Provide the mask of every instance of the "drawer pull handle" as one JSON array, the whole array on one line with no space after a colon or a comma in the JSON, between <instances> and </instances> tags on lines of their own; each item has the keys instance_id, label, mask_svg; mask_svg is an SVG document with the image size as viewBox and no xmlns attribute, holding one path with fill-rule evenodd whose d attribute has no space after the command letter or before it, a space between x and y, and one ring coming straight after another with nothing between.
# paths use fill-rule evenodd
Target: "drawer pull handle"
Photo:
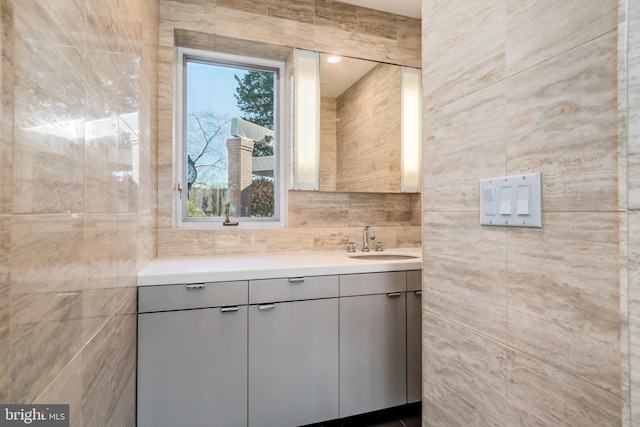
<instances>
[{"instance_id":1,"label":"drawer pull handle","mask_svg":"<svg viewBox=\"0 0 640 427\"><path fill-rule=\"evenodd\" d=\"M258 309L261 310L270 310L275 308L275 304L266 304L264 305L258 305Z\"/></svg>"},{"instance_id":2,"label":"drawer pull handle","mask_svg":"<svg viewBox=\"0 0 640 427\"><path fill-rule=\"evenodd\" d=\"M394 297L399 297L403 294L401 293L388 293L387 296L389 297L396 298Z\"/></svg>"},{"instance_id":3,"label":"drawer pull handle","mask_svg":"<svg viewBox=\"0 0 640 427\"><path fill-rule=\"evenodd\" d=\"M420 296L422 295L422 291L421 290L419 291L415 291L415 295Z\"/></svg>"},{"instance_id":4,"label":"drawer pull handle","mask_svg":"<svg viewBox=\"0 0 640 427\"><path fill-rule=\"evenodd\" d=\"M223 313L231 312L235 312L239 311L239 307L237 306L233 306L235 307L221 307L220 310Z\"/></svg>"},{"instance_id":5,"label":"drawer pull handle","mask_svg":"<svg viewBox=\"0 0 640 427\"><path fill-rule=\"evenodd\" d=\"M187 290L196 290L203 289L205 288L205 284L187 284L186 286Z\"/></svg>"},{"instance_id":6,"label":"drawer pull handle","mask_svg":"<svg viewBox=\"0 0 640 427\"><path fill-rule=\"evenodd\" d=\"M289 281L289 283L300 283L304 282L305 278L303 277L292 277L288 279Z\"/></svg>"}]
</instances>

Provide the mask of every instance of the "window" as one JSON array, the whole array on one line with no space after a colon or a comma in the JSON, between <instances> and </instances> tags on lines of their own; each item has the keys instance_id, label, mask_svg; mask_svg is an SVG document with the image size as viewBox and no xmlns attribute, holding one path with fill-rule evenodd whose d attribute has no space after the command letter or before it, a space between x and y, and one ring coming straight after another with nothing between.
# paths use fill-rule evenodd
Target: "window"
<instances>
[{"instance_id":1,"label":"window","mask_svg":"<svg viewBox=\"0 0 640 427\"><path fill-rule=\"evenodd\" d=\"M175 128L176 224L180 227L214 227L237 224L241 227L260 227L279 226L283 224L284 194L282 174L283 142L280 131L283 127L281 109L284 80L284 63L275 61L183 48L177 50L176 113Z\"/></svg>"}]
</instances>

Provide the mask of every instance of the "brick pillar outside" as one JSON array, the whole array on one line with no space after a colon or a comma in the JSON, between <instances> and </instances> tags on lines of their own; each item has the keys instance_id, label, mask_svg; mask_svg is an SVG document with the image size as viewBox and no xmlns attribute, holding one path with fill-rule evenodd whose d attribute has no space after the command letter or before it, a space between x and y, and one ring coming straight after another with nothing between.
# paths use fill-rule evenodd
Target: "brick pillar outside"
<instances>
[{"instance_id":1,"label":"brick pillar outside","mask_svg":"<svg viewBox=\"0 0 640 427\"><path fill-rule=\"evenodd\" d=\"M231 206L230 210L232 215L237 217L244 216L250 216L250 186L252 182L252 163L253 141L242 137L227 139L228 159L228 171L229 193Z\"/></svg>"}]
</instances>

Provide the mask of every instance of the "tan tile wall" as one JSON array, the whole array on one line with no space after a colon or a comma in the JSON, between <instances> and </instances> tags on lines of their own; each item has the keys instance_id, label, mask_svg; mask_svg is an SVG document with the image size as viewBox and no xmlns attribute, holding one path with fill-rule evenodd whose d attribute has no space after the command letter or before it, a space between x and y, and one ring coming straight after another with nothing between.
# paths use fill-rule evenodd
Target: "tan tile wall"
<instances>
[{"instance_id":1,"label":"tan tile wall","mask_svg":"<svg viewBox=\"0 0 640 427\"><path fill-rule=\"evenodd\" d=\"M585 0L524 2L500 0L446 2L423 0L424 175L423 238L424 255L423 344L423 418L429 425L456 426L616 426L622 423L622 390L620 366L620 213L618 209L617 40L618 3L614 0L595 2ZM543 229L513 229L479 226L479 178L541 171L543 183Z\"/></svg>"},{"instance_id":2,"label":"tan tile wall","mask_svg":"<svg viewBox=\"0 0 640 427\"><path fill-rule=\"evenodd\" d=\"M39 0L17 1L2 1L2 88L0 220L0 401L16 403L70 403L72 426L114 426L135 425L136 299L136 277L138 270L156 256L157 156L156 152L158 4L150 0L62 0L54 2Z\"/></svg>"},{"instance_id":3,"label":"tan tile wall","mask_svg":"<svg viewBox=\"0 0 640 427\"><path fill-rule=\"evenodd\" d=\"M385 64L379 64L356 83L337 98L337 147L336 151L337 163L336 187L338 191L366 192L370 191L387 192L400 192L400 154L401 138L400 119L401 101L401 67Z\"/></svg>"},{"instance_id":4,"label":"tan tile wall","mask_svg":"<svg viewBox=\"0 0 640 427\"><path fill-rule=\"evenodd\" d=\"M621 307L623 311L622 334L624 355L623 362L623 387L625 425L635 426L640 425L640 3L627 0L620 0L619 69L619 80L620 136L621 141L620 158L620 180L621 240L623 244L621 248L621 290L623 294L621 300Z\"/></svg>"},{"instance_id":5,"label":"tan tile wall","mask_svg":"<svg viewBox=\"0 0 640 427\"><path fill-rule=\"evenodd\" d=\"M159 164L158 187L158 256L202 254L316 250L342 250L347 242L358 239L365 224L372 224L385 238L387 247L412 247L420 245L420 220L415 208L419 201L417 195L400 195L395 206L387 203L384 194L349 194L288 191L288 226L283 229L245 230L241 229L197 230L174 229L172 224L173 194L172 188L173 50L175 44L213 48L217 50L254 54L285 58L291 47L320 51L416 67L420 67L420 21L354 6L330 0L272 0L246 1L228 0L208 1L160 0L160 15L158 159ZM277 49L278 45L289 49Z\"/></svg>"}]
</instances>

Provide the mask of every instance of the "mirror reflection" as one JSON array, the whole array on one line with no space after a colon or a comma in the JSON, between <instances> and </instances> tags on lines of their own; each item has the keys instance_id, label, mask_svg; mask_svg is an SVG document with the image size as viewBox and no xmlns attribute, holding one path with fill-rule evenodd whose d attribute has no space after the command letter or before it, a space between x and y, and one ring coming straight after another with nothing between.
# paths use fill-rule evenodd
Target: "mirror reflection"
<instances>
[{"instance_id":1,"label":"mirror reflection","mask_svg":"<svg viewBox=\"0 0 640 427\"><path fill-rule=\"evenodd\" d=\"M401 95L402 67L400 66L326 54L320 54L321 95L320 178L320 191L355 192L401 192Z\"/></svg>"}]
</instances>

